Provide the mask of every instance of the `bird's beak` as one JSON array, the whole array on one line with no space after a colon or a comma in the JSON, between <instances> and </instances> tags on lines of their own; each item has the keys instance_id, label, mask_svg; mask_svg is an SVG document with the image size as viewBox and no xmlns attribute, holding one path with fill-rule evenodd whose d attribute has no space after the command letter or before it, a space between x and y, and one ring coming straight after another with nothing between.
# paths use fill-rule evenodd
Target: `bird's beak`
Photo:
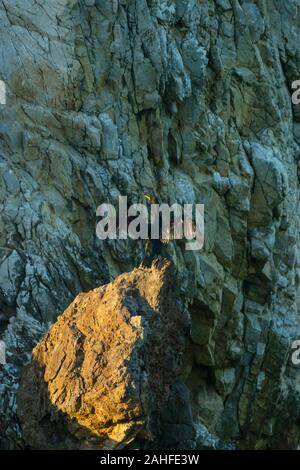
<instances>
[{"instance_id":1,"label":"bird's beak","mask_svg":"<svg viewBox=\"0 0 300 470\"><path fill-rule=\"evenodd\" d=\"M151 197L149 195L145 194L144 197L151 202Z\"/></svg>"}]
</instances>

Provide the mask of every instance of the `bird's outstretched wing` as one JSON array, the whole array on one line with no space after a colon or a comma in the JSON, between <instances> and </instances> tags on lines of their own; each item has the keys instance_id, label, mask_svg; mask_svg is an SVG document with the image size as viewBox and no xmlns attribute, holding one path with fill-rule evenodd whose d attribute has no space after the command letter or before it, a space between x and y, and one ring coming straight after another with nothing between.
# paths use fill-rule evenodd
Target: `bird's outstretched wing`
<instances>
[{"instance_id":1,"label":"bird's outstretched wing","mask_svg":"<svg viewBox=\"0 0 300 470\"><path fill-rule=\"evenodd\" d=\"M160 239L162 243L167 243L172 240L180 239L182 238L191 239L195 238L195 234L197 229L195 222L189 217L185 216L185 225L183 218L176 218L172 221L168 227L162 226L161 234ZM183 229L184 226L186 227Z\"/></svg>"}]
</instances>

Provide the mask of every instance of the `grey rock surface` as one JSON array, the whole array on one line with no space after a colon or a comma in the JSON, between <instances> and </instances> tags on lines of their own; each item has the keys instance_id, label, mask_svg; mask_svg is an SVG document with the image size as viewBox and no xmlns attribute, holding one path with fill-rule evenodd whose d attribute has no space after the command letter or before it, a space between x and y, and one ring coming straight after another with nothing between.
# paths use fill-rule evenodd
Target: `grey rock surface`
<instances>
[{"instance_id":1,"label":"grey rock surface","mask_svg":"<svg viewBox=\"0 0 300 470\"><path fill-rule=\"evenodd\" d=\"M7 85L7 103L0 108L0 334L7 347L7 365L0 365L0 448L22 448L25 444L16 414L16 393L24 365L30 361L30 352L57 317L79 292L89 290L114 279L117 275L138 265L143 257L143 243L124 240L101 242L96 236L96 207L103 202L117 204L119 195L128 195L130 203L141 201L145 192L154 191L163 202L205 203L205 246L201 252L187 252L181 242L173 242L166 248L181 277L182 295L189 298L192 327L184 374L186 389L174 394L181 406L174 437L181 431L190 441L190 422L195 423L194 444L197 448L297 448L300 437L300 411L299 369L291 363L292 342L300 337L299 140L300 110L291 101L291 83L300 76L300 0L94 0L68 0L40 2L33 0L3 0L0 4L0 77ZM182 411L187 402L192 410L192 417ZM172 424L166 416L166 434Z\"/></svg>"}]
</instances>

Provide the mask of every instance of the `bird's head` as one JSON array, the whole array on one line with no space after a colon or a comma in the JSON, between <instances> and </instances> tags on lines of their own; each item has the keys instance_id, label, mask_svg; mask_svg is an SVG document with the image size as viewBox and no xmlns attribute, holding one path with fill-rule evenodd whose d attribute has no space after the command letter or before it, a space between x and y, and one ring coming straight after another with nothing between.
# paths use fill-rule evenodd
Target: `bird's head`
<instances>
[{"instance_id":1,"label":"bird's head","mask_svg":"<svg viewBox=\"0 0 300 470\"><path fill-rule=\"evenodd\" d=\"M151 203L152 204L158 204L158 200L157 197L152 194L147 193L145 194L144 195L145 199Z\"/></svg>"}]
</instances>

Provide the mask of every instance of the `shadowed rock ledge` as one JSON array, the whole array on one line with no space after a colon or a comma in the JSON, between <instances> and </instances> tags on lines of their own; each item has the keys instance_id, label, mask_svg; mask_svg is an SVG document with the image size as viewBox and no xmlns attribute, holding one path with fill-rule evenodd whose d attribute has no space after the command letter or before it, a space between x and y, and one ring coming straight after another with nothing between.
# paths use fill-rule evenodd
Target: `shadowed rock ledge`
<instances>
[{"instance_id":1,"label":"shadowed rock ledge","mask_svg":"<svg viewBox=\"0 0 300 470\"><path fill-rule=\"evenodd\" d=\"M121 275L113 282L86 293L79 294L71 304L52 326L46 335L33 350L31 364L25 369L18 397L18 410L26 446L33 448L123 448L137 437L153 441L160 433L160 415L172 394L171 388L179 379L185 345L184 335L188 332L187 317L175 302L171 263L166 261L160 264L153 264L151 268L139 268Z\"/></svg>"}]
</instances>

